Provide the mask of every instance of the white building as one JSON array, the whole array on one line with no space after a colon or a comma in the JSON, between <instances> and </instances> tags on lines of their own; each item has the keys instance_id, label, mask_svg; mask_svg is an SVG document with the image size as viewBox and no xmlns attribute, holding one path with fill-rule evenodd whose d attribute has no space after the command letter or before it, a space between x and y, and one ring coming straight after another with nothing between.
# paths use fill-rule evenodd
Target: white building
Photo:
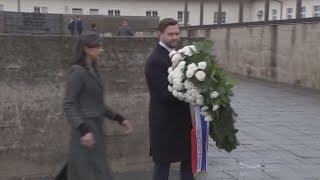
<instances>
[{"instance_id":1,"label":"white building","mask_svg":"<svg viewBox=\"0 0 320 180\"><path fill-rule=\"evenodd\" d=\"M184 22L185 0L98 0L15 0L0 0L0 11L13 11L30 12L43 13L66 14L84 14L122 16L158 16L161 18L171 17L177 19L180 23ZM269 20L292 19L296 17L296 0L271 0L270 5ZM257 21L264 21L265 0L244 0L243 20L244 22ZM239 0L222 0L222 23L235 23L239 22ZM217 23L218 13L218 0L204 0L203 7L203 24L212 24ZM302 17L320 17L320 0L302 0ZM200 25L200 15L201 9L200 0L189 0L188 4L189 20L189 25Z\"/></svg>"}]
</instances>

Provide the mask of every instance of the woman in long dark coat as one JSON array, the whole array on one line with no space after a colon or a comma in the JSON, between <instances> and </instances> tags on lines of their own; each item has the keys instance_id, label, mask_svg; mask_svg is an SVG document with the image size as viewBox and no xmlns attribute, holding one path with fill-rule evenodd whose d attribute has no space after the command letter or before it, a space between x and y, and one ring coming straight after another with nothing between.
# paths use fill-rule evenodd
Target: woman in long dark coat
<instances>
[{"instance_id":1,"label":"woman in long dark coat","mask_svg":"<svg viewBox=\"0 0 320 180\"><path fill-rule=\"evenodd\" d=\"M67 180L107 180L112 179L106 159L106 155L103 128L103 121L104 117L117 121L125 128L126 133L130 133L132 130L130 123L119 114L114 112L104 104L104 90L102 81L99 73L96 67L96 62L100 54L103 52L102 39L99 34L93 32L79 36L76 52L77 54L76 63L72 67L67 82L66 92L64 100L64 108L65 114L71 126L71 135L67 165Z\"/></svg>"}]
</instances>

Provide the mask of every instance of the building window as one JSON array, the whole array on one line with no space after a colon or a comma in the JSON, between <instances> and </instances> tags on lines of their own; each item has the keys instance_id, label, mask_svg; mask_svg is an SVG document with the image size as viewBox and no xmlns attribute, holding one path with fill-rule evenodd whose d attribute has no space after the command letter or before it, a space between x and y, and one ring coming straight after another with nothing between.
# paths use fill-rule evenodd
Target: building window
<instances>
[{"instance_id":1,"label":"building window","mask_svg":"<svg viewBox=\"0 0 320 180\"><path fill-rule=\"evenodd\" d=\"M306 7L301 7L301 18L306 18Z\"/></svg>"},{"instance_id":2,"label":"building window","mask_svg":"<svg viewBox=\"0 0 320 180\"><path fill-rule=\"evenodd\" d=\"M146 16L158 16L158 12L156 11L146 11Z\"/></svg>"},{"instance_id":3,"label":"building window","mask_svg":"<svg viewBox=\"0 0 320 180\"><path fill-rule=\"evenodd\" d=\"M184 21L184 11L178 11L178 22L183 23ZM187 15L187 22L189 22L189 14L190 14L188 10Z\"/></svg>"},{"instance_id":4,"label":"building window","mask_svg":"<svg viewBox=\"0 0 320 180\"><path fill-rule=\"evenodd\" d=\"M120 16L120 10L108 10L108 15L111 16Z\"/></svg>"},{"instance_id":5,"label":"building window","mask_svg":"<svg viewBox=\"0 0 320 180\"><path fill-rule=\"evenodd\" d=\"M181 11L178 11L178 22L183 22L184 16L183 14L185 14Z\"/></svg>"},{"instance_id":6,"label":"building window","mask_svg":"<svg viewBox=\"0 0 320 180\"><path fill-rule=\"evenodd\" d=\"M120 10L115 10L115 16L120 16Z\"/></svg>"},{"instance_id":7,"label":"building window","mask_svg":"<svg viewBox=\"0 0 320 180\"><path fill-rule=\"evenodd\" d=\"M260 10L262 11L258 11L257 14L257 21L263 21L263 17L264 11Z\"/></svg>"},{"instance_id":8,"label":"building window","mask_svg":"<svg viewBox=\"0 0 320 180\"><path fill-rule=\"evenodd\" d=\"M320 5L316 5L318 6L313 6L313 16L316 17L320 17Z\"/></svg>"},{"instance_id":9,"label":"building window","mask_svg":"<svg viewBox=\"0 0 320 180\"><path fill-rule=\"evenodd\" d=\"M72 14L83 14L83 12L82 8L72 8Z\"/></svg>"},{"instance_id":10,"label":"building window","mask_svg":"<svg viewBox=\"0 0 320 180\"><path fill-rule=\"evenodd\" d=\"M152 16L158 16L158 12L157 11L153 11L152 14Z\"/></svg>"},{"instance_id":11,"label":"building window","mask_svg":"<svg viewBox=\"0 0 320 180\"><path fill-rule=\"evenodd\" d=\"M293 8L287 8L287 19L293 19Z\"/></svg>"},{"instance_id":12,"label":"building window","mask_svg":"<svg viewBox=\"0 0 320 180\"><path fill-rule=\"evenodd\" d=\"M278 20L277 14L278 16L278 10L277 9L273 9L272 12L272 20Z\"/></svg>"},{"instance_id":13,"label":"building window","mask_svg":"<svg viewBox=\"0 0 320 180\"><path fill-rule=\"evenodd\" d=\"M35 6L34 9L34 13L48 13L48 7L39 7Z\"/></svg>"},{"instance_id":14,"label":"building window","mask_svg":"<svg viewBox=\"0 0 320 180\"><path fill-rule=\"evenodd\" d=\"M222 22L220 23L225 24L226 22L226 12L221 12L222 14ZM218 22L218 12L214 12L214 23L217 24Z\"/></svg>"},{"instance_id":15,"label":"building window","mask_svg":"<svg viewBox=\"0 0 320 180\"><path fill-rule=\"evenodd\" d=\"M0 4L0 11L3 11L4 9L4 5Z\"/></svg>"},{"instance_id":16,"label":"building window","mask_svg":"<svg viewBox=\"0 0 320 180\"><path fill-rule=\"evenodd\" d=\"M99 14L99 10L97 9L90 9L90 15L98 15Z\"/></svg>"},{"instance_id":17,"label":"building window","mask_svg":"<svg viewBox=\"0 0 320 180\"><path fill-rule=\"evenodd\" d=\"M48 7L41 7L41 13L48 13Z\"/></svg>"},{"instance_id":18,"label":"building window","mask_svg":"<svg viewBox=\"0 0 320 180\"><path fill-rule=\"evenodd\" d=\"M35 5L34 9L34 13L40 13L40 7L36 7Z\"/></svg>"},{"instance_id":19,"label":"building window","mask_svg":"<svg viewBox=\"0 0 320 180\"><path fill-rule=\"evenodd\" d=\"M226 12L222 12L222 22L220 23L225 24L226 22Z\"/></svg>"}]
</instances>

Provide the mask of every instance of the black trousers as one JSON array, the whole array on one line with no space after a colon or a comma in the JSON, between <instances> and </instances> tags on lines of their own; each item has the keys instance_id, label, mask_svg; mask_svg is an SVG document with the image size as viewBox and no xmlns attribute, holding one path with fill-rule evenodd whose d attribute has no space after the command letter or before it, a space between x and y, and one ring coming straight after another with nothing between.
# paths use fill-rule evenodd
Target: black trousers
<instances>
[{"instance_id":1,"label":"black trousers","mask_svg":"<svg viewBox=\"0 0 320 180\"><path fill-rule=\"evenodd\" d=\"M154 166L153 179L154 180L167 180L169 179L170 163L155 162ZM192 170L192 166L191 161L182 161L181 163L180 170L181 180L194 180Z\"/></svg>"},{"instance_id":2,"label":"black trousers","mask_svg":"<svg viewBox=\"0 0 320 180\"><path fill-rule=\"evenodd\" d=\"M67 180L67 163L65 163L65 164L58 174L57 175L54 180Z\"/></svg>"}]
</instances>

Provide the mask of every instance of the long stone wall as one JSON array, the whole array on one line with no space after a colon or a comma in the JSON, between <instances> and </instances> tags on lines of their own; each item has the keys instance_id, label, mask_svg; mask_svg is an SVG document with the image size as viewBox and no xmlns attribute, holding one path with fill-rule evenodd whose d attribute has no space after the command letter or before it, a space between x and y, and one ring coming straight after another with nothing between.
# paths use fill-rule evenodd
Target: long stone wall
<instances>
[{"instance_id":1,"label":"long stone wall","mask_svg":"<svg viewBox=\"0 0 320 180\"><path fill-rule=\"evenodd\" d=\"M219 63L223 65L227 70L238 74L251 76L272 81L288 83L301 86L320 89L320 59L319 50L320 44L319 33L320 23L303 23L301 24L269 25L252 27L241 27L225 28L211 29L208 37L215 42L215 50Z\"/></svg>"},{"instance_id":2,"label":"long stone wall","mask_svg":"<svg viewBox=\"0 0 320 180\"><path fill-rule=\"evenodd\" d=\"M216 56L217 62L230 72L276 82L287 83L304 87L320 89L320 56L319 52L320 42L320 18L307 18L309 19L289 20L282 21L235 24L195 26L182 30L181 35L185 37L201 37L211 39L214 43L213 54ZM139 36L157 37L157 31L143 31L135 34Z\"/></svg>"},{"instance_id":3,"label":"long stone wall","mask_svg":"<svg viewBox=\"0 0 320 180\"><path fill-rule=\"evenodd\" d=\"M0 35L1 44L0 49L0 134L3 139L0 143L0 179L5 179L4 177L18 176L34 174L51 173L57 171L66 159L67 147L69 132L69 127L64 117L62 109L62 102L64 91L66 72L71 61L72 51L75 41L73 37ZM121 38L117 39L105 39L105 54L99 63L106 85L106 103L128 118L134 124L135 132L128 137L124 136L117 123L107 121L106 128L108 154L115 171L124 171L144 166L151 161L148 156L148 132L147 109L148 95L144 80L143 67L145 61L152 48L158 41L154 38Z\"/></svg>"},{"instance_id":4,"label":"long stone wall","mask_svg":"<svg viewBox=\"0 0 320 180\"><path fill-rule=\"evenodd\" d=\"M4 32L4 19L3 12L0 12L0 34L3 34Z\"/></svg>"}]
</instances>

